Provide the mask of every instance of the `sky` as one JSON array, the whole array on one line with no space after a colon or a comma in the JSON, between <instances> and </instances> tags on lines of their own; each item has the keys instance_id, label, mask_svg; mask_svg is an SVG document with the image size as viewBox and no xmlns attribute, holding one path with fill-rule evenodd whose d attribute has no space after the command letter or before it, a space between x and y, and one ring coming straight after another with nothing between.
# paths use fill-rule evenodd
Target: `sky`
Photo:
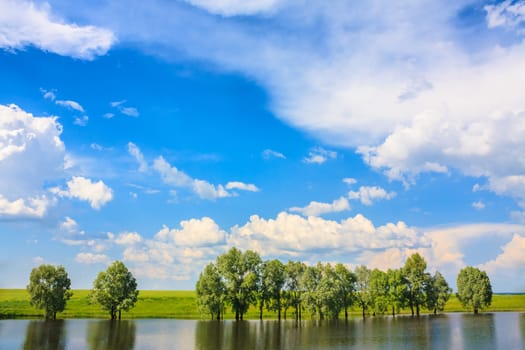
<instances>
[{"instance_id":1,"label":"sky","mask_svg":"<svg viewBox=\"0 0 525 350\"><path fill-rule=\"evenodd\" d=\"M0 261L0 288L25 288L33 267L44 263L65 265L74 288L90 288L96 275L115 260L122 260L137 278L140 289L193 289L202 267L233 246L257 251L263 259L298 260L308 264L341 262L352 268L362 264L383 270L401 267L408 256L418 251L426 260L429 272L440 271L453 288L460 268L473 265L487 272L495 292L525 292L525 18L525 1L456 0L451 2L418 0L385 1L305 0L107 0L51 1L0 0Z\"/></svg>"}]
</instances>

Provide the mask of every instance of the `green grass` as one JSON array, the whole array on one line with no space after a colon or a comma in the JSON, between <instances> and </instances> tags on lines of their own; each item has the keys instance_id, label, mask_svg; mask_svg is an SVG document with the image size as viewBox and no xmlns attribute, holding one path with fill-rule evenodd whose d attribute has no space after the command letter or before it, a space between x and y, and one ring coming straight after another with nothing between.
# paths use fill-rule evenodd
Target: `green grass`
<instances>
[{"instance_id":1,"label":"green grass","mask_svg":"<svg viewBox=\"0 0 525 350\"><path fill-rule=\"evenodd\" d=\"M129 312L123 312L123 318L166 318L189 319L199 319L203 317L199 312L196 302L196 296L194 291L140 291L137 305ZM38 318L43 317L43 312L32 307L29 303L29 295L25 289L0 289L0 318ZM90 304L87 297L89 290L73 290L73 297L69 300L65 311L59 314L59 318L108 318L108 314L96 304ZM493 296L492 306L486 311L490 312L503 311L525 311L525 294L497 294ZM453 295L445 307L445 312L463 312L469 310L464 310L457 299ZM246 319L258 319L258 309L251 308L246 315ZM276 314L264 311L264 318L276 318ZM225 318L230 319L234 316L231 312L227 312ZM352 315L359 316L361 310L353 310ZM402 310L406 314L410 310Z\"/></svg>"}]
</instances>

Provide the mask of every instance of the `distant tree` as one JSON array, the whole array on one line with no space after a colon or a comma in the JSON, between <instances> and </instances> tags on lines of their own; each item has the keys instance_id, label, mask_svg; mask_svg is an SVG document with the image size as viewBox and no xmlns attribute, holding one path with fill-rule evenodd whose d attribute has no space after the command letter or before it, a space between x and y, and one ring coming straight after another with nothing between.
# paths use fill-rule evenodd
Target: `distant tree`
<instances>
[{"instance_id":1,"label":"distant tree","mask_svg":"<svg viewBox=\"0 0 525 350\"><path fill-rule=\"evenodd\" d=\"M356 275L351 271L344 265L338 262L335 267L335 272L337 277L340 282L341 294L341 300L345 315L345 319L348 319L348 308L354 304L354 295L356 279Z\"/></svg>"},{"instance_id":2,"label":"distant tree","mask_svg":"<svg viewBox=\"0 0 525 350\"><path fill-rule=\"evenodd\" d=\"M355 298L357 304L362 310L362 315L365 319L365 314L368 309L372 304L372 297L370 287L370 282L372 271L365 266L362 265L357 267L354 271L356 277Z\"/></svg>"},{"instance_id":3,"label":"distant tree","mask_svg":"<svg viewBox=\"0 0 525 350\"><path fill-rule=\"evenodd\" d=\"M110 313L111 319L117 319L117 314L120 321L122 310L127 311L133 307L137 301L139 292L137 289L137 283L131 272L127 268L121 261L114 261L105 272L100 272L93 283L93 288L91 292L91 297L94 301L99 303L102 307Z\"/></svg>"},{"instance_id":4,"label":"distant tree","mask_svg":"<svg viewBox=\"0 0 525 350\"><path fill-rule=\"evenodd\" d=\"M212 319L220 320L226 297L226 287L217 268L214 263L209 263L200 275L196 285L197 303L202 310L210 314Z\"/></svg>"},{"instance_id":5,"label":"distant tree","mask_svg":"<svg viewBox=\"0 0 525 350\"><path fill-rule=\"evenodd\" d=\"M30 295L30 303L37 308L45 310L45 319L56 319L57 312L62 312L65 308L67 302L73 294L70 290L71 282L63 266L56 266L43 264L35 268L31 271L29 284L26 288Z\"/></svg>"},{"instance_id":6,"label":"distant tree","mask_svg":"<svg viewBox=\"0 0 525 350\"><path fill-rule=\"evenodd\" d=\"M374 269L370 276L369 286L371 298L371 303L375 314L383 315L387 311L389 303L389 290L388 277L387 273L378 269Z\"/></svg>"},{"instance_id":7,"label":"distant tree","mask_svg":"<svg viewBox=\"0 0 525 350\"><path fill-rule=\"evenodd\" d=\"M311 315L318 315L320 319L324 319L323 301L320 297L319 290L319 286L321 282L322 274L322 269L323 267L321 263L319 263L315 266L307 266L302 276L301 283L302 288L303 292L301 296L302 303L304 304L305 308L309 310Z\"/></svg>"},{"instance_id":8,"label":"distant tree","mask_svg":"<svg viewBox=\"0 0 525 350\"><path fill-rule=\"evenodd\" d=\"M295 316L296 320L301 319L301 282L306 266L301 262L297 262L289 261L285 267L286 276L284 290L285 288L284 299L285 307L285 311L284 315L286 319L286 306L293 307L295 311Z\"/></svg>"},{"instance_id":9,"label":"distant tree","mask_svg":"<svg viewBox=\"0 0 525 350\"><path fill-rule=\"evenodd\" d=\"M396 313L399 313L400 309L406 305L407 293L407 284L404 277L401 269L388 269L387 273L388 287L388 292L387 296L388 302L392 310L392 315L394 318Z\"/></svg>"},{"instance_id":10,"label":"distant tree","mask_svg":"<svg viewBox=\"0 0 525 350\"><path fill-rule=\"evenodd\" d=\"M227 252L221 255L217 259L217 265L219 272L224 278L227 290L227 298L235 315L236 320L242 320L250 305L256 304L257 299L257 293L259 285L260 268L262 263L260 256L254 251L248 250L244 253L234 247Z\"/></svg>"},{"instance_id":11,"label":"distant tree","mask_svg":"<svg viewBox=\"0 0 525 350\"><path fill-rule=\"evenodd\" d=\"M282 303L282 292L286 279L285 265L280 261L276 259L265 262L263 265L261 277L262 277L262 291L259 295L265 295L266 304L268 309L272 311L277 311L279 320L281 319ZM262 319L262 310L261 308L260 318Z\"/></svg>"},{"instance_id":12,"label":"distant tree","mask_svg":"<svg viewBox=\"0 0 525 350\"><path fill-rule=\"evenodd\" d=\"M488 276L485 272L473 267L466 267L459 271L457 278L457 287L458 291L456 295L463 307L473 310L474 314L478 314L478 311L490 306L492 299L492 293L493 295L491 284Z\"/></svg>"},{"instance_id":13,"label":"distant tree","mask_svg":"<svg viewBox=\"0 0 525 350\"><path fill-rule=\"evenodd\" d=\"M417 252L407 259L403 268L403 274L407 283L407 289L408 303L411 309L412 316L414 316L414 306L418 317L420 314L420 307L425 304L426 299L425 292L425 286L431 276L425 272L427 265L425 261Z\"/></svg>"},{"instance_id":14,"label":"distant tree","mask_svg":"<svg viewBox=\"0 0 525 350\"><path fill-rule=\"evenodd\" d=\"M438 270L429 280L426 286L427 308L435 314L443 311L446 304L450 297L452 290L443 276Z\"/></svg>"}]
</instances>

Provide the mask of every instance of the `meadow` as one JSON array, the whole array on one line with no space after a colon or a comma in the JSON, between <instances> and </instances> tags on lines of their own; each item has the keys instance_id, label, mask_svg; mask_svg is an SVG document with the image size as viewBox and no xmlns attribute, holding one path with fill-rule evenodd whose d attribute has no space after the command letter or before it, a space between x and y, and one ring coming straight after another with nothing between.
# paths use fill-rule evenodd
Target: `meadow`
<instances>
[{"instance_id":1,"label":"meadow","mask_svg":"<svg viewBox=\"0 0 525 350\"><path fill-rule=\"evenodd\" d=\"M123 312L123 318L163 318L186 319L198 319L207 318L207 315L201 315L196 303L196 295L194 291L167 291L145 290L139 292L139 299L134 308L128 312ZM43 317L43 312L32 307L29 303L29 295L25 289L0 289L0 318L38 318ZM88 297L89 290L73 290L73 296L68 302L65 312L57 314L58 318L108 318L108 313L97 304L90 303ZM485 312L492 312L515 311L521 312L525 311L525 294L494 294L492 304ZM445 312L465 312L457 299L453 295L445 307ZM246 315L246 319L258 319L258 309L252 307ZM265 319L276 319L276 314L265 310L263 315ZM225 315L225 319L233 319L234 315L228 309ZM352 312L352 316L360 317L361 312L358 308ZM403 310L402 313L409 313L409 310ZM293 316L289 311L289 317Z\"/></svg>"}]
</instances>

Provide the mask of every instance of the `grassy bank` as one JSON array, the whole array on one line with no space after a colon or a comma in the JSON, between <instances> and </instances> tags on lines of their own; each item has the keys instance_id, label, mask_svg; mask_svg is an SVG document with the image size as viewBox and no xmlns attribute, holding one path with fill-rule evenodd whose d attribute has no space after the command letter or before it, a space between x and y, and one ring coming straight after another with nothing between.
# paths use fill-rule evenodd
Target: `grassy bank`
<instances>
[{"instance_id":1,"label":"grassy bank","mask_svg":"<svg viewBox=\"0 0 525 350\"><path fill-rule=\"evenodd\" d=\"M126 318L166 318L189 319L199 319L203 316L199 313L196 303L196 296L194 291L140 291L139 299L135 307L129 312L122 314ZM0 318L35 318L43 317L43 312L32 307L29 303L29 296L24 289L0 289ZM90 304L87 297L89 290L73 290L73 297L69 300L66 310L58 316L62 318L108 318L107 313L96 304ZM486 311L490 312L503 311L525 311L525 294L495 294L493 298L492 306ZM451 297L444 312L461 312L465 311L455 297ZM247 319L258 319L258 311L253 307L248 313ZM264 311L265 318L276 318L275 314ZM360 316L360 310L354 310L353 315ZM226 318L233 318L232 313L226 313ZM402 313L408 313L407 309Z\"/></svg>"}]
</instances>

